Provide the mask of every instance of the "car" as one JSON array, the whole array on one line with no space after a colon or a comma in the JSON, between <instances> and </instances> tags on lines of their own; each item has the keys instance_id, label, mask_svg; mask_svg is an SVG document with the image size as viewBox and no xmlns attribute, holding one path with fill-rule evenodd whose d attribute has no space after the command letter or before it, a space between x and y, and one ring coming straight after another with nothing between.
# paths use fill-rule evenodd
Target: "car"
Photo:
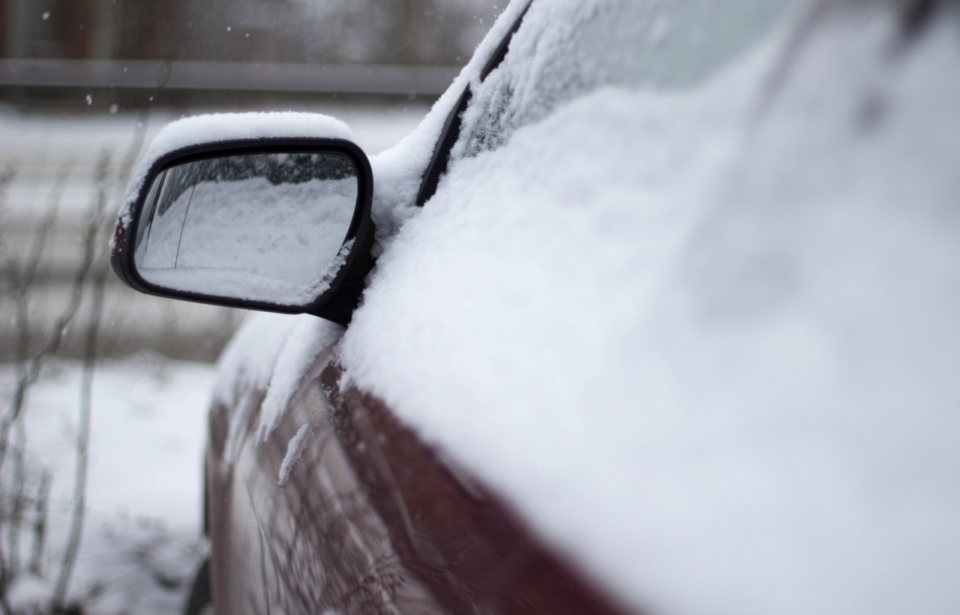
<instances>
[{"instance_id":1,"label":"car","mask_svg":"<svg viewBox=\"0 0 960 615\"><path fill-rule=\"evenodd\" d=\"M247 321L223 354L209 422L204 510L211 557L199 576L188 612L247 613L948 613L960 608L960 426L955 415L960 399L960 232L960 10L955 2L927 0L515 0L505 9L464 70L417 129L393 149L370 160L336 119L307 114L227 114L181 119L157 135L131 185L113 240L112 267L127 284L148 294L263 311Z\"/></svg>"}]
</instances>

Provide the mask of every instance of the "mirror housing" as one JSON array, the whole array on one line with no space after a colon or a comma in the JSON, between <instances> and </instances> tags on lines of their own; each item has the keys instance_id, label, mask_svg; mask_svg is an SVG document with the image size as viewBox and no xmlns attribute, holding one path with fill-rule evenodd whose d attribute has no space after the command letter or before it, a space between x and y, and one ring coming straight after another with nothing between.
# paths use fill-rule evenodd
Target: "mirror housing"
<instances>
[{"instance_id":1,"label":"mirror housing","mask_svg":"<svg viewBox=\"0 0 960 615\"><path fill-rule=\"evenodd\" d=\"M111 267L128 286L146 294L208 304L290 314L309 313L343 325L348 324L364 287L364 279L373 266L372 249L374 235L370 212L373 186L372 172L367 157L359 147L347 140L309 137L283 137L227 140L184 147L158 157L147 170L136 193L128 197L130 209L122 214L116 228L112 244ZM146 279L138 264L138 237L142 239L141 227L146 224L152 228L154 209L161 196L154 186L160 185L168 170L206 161L214 162L237 157L249 157L262 160L264 156L304 155L347 157L356 169L356 203L344 237L329 267L323 266L322 278L314 281L316 292L293 299L289 296L264 297L263 292L244 297L240 291L198 292L197 288L207 288L201 283L191 283L188 289ZM184 214L180 235L182 242L188 214ZM250 219L251 232L255 232L259 221ZM193 192L190 193L186 212L190 211ZM271 282L269 271L262 279ZM290 254L291 258L301 258L300 254ZM196 177L191 189L200 183ZM280 251L273 258L283 257Z\"/></svg>"}]
</instances>

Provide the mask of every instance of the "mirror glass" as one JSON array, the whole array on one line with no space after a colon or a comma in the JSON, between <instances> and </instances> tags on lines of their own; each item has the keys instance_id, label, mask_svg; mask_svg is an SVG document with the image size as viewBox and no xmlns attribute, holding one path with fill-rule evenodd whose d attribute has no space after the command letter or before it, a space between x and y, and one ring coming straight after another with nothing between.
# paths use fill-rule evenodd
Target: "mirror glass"
<instances>
[{"instance_id":1,"label":"mirror glass","mask_svg":"<svg viewBox=\"0 0 960 615\"><path fill-rule=\"evenodd\" d=\"M135 265L142 279L162 288L220 297L260 301L296 307L310 303L326 290L352 247L344 242L357 204L359 186L356 165L348 155L327 152L323 153L263 153L218 157L186 163L163 170L153 181L139 219L135 241Z\"/></svg>"}]
</instances>

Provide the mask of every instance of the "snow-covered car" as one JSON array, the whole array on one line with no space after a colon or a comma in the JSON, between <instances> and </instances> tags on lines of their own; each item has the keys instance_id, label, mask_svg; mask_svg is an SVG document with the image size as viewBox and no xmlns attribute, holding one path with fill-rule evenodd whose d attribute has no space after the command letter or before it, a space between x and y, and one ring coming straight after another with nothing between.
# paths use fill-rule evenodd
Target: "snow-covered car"
<instances>
[{"instance_id":1,"label":"snow-covered car","mask_svg":"<svg viewBox=\"0 0 960 615\"><path fill-rule=\"evenodd\" d=\"M114 239L113 267L128 284L152 294L303 316L265 314L250 318L223 354L211 415L206 470L212 604L222 613L571 613L748 614L960 613L960 4L930 0L536 0L508 5L470 62L419 127L395 148L368 160L343 124L323 116L284 114L211 115L174 122L154 140L131 187ZM202 574L191 612L206 602Z\"/></svg>"}]
</instances>

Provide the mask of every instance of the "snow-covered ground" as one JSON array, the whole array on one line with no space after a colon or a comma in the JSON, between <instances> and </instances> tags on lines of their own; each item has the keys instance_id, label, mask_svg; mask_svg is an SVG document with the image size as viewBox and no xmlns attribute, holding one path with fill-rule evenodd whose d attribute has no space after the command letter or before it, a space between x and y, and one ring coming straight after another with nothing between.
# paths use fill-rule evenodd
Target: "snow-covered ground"
<instances>
[{"instance_id":1,"label":"snow-covered ground","mask_svg":"<svg viewBox=\"0 0 960 615\"><path fill-rule=\"evenodd\" d=\"M170 361L157 355L143 354L127 360L98 363L93 378L89 471L84 532L69 595L84 604L84 613L108 615L126 613L168 615L181 610L204 548L201 529L203 444L206 436L206 412L215 368L205 364ZM28 468L36 473L45 468L52 472L47 543L41 562L46 581L24 576L11 590L11 601L22 608L50 596L63 555L73 499L76 443L80 410L82 365L77 362L60 362L52 364L30 392L25 412ZM0 368L0 396L6 409L14 375L13 367L3 364ZM30 534L23 536L25 553L30 552Z\"/></svg>"}]
</instances>

